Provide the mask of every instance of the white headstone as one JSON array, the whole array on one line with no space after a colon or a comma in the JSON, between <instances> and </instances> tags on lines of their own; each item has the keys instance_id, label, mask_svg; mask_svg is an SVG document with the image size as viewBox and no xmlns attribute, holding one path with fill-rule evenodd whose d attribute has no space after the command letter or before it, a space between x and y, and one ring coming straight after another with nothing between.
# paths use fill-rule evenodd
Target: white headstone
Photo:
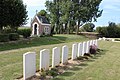
<instances>
[{"instance_id":1,"label":"white headstone","mask_svg":"<svg viewBox=\"0 0 120 80\"><path fill-rule=\"evenodd\" d=\"M54 67L60 64L60 48L56 47L54 49L53 47L52 54L52 67Z\"/></svg>"},{"instance_id":2,"label":"white headstone","mask_svg":"<svg viewBox=\"0 0 120 80\"><path fill-rule=\"evenodd\" d=\"M96 38L95 43L95 44L98 48L98 40Z\"/></svg>"},{"instance_id":3,"label":"white headstone","mask_svg":"<svg viewBox=\"0 0 120 80\"><path fill-rule=\"evenodd\" d=\"M93 45L96 45L96 40L93 40Z\"/></svg>"},{"instance_id":4,"label":"white headstone","mask_svg":"<svg viewBox=\"0 0 120 80\"><path fill-rule=\"evenodd\" d=\"M86 45L87 45L86 49L86 53L89 53L90 45L90 41L87 41Z\"/></svg>"},{"instance_id":5,"label":"white headstone","mask_svg":"<svg viewBox=\"0 0 120 80\"><path fill-rule=\"evenodd\" d=\"M85 46L86 42L83 42L82 52L82 56L84 56L85 50Z\"/></svg>"},{"instance_id":6,"label":"white headstone","mask_svg":"<svg viewBox=\"0 0 120 80\"><path fill-rule=\"evenodd\" d=\"M26 80L26 79L31 77L35 75L36 69L36 56L35 52L28 52L24 54L23 55L23 79Z\"/></svg>"},{"instance_id":7,"label":"white headstone","mask_svg":"<svg viewBox=\"0 0 120 80\"><path fill-rule=\"evenodd\" d=\"M73 44L72 47L72 60L76 59L77 57L77 44Z\"/></svg>"},{"instance_id":8,"label":"white headstone","mask_svg":"<svg viewBox=\"0 0 120 80\"><path fill-rule=\"evenodd\" d=\"M85 42L84 45L84 53L86 53L87 47L87 42Z\"/></svg>"},{"instance_id":9,"label":"white headstone","mask_svg":"<svg viewBox=\"0 0 120 80\"><path fill-rule=\"evenodd\" d=\"M112 39L112 42L116 41L114 40L116 39Z\"/></svg>"},{"instance_id":10,"label":"white headstone","mask_svg":"<svg viewBox=\"0 0 120 80\"><path fill-rule=\"evenodd\" d=\"M78 46L78 56L77 54L78 57L82 56L82 45L83 47L82 43L79 43Z\"/></svg>"},{"instance_id":11,"label":"white headstone","mask_svg":"<svg viewBox=\"0 0 120 80\"><path fill-rule=\"evenodd\" d=\"M105 42L106 38L105 37L102 38Z\"/></svg>"},{"instance_id":12,"label":"white headstone","mask_svg":"<svg viewBox=\"0 0 120 80\"><path fill-rule=\"evenodd\" d=\"M102 38L97 39L100 40L102 40Z\"/></svg>"},{"instance_id":13,"label":"white headstone","mask_svg":"<svg viewBox=\"0 0 120 80\"><path fill-rule=\"evenodd\" d=\"M66 45L62 47L62 58L61 62L64 63L66 63L68 60L68 45L67 47Z\"/></svg>"},{"instance_id":14,"label":"white headstone","mask_svg":"<svg viewBox=\"0 0 120 80\"><path fill-rule=\"evenodd\" d=\"M93 45L92 40L90 40L90 46Z\"/></svg>"},{"instance_id":15,"label":"white headstone","mask_svg":"<svg viewBox=\"0 0 120 80\"><path fill-rule=\"evenodd\" d=\"M40 51L40 70L42 69L46 70L49 69L49 63L50 59L49 50L45 49L44 49Z\"/></svg>"}]
</instances>

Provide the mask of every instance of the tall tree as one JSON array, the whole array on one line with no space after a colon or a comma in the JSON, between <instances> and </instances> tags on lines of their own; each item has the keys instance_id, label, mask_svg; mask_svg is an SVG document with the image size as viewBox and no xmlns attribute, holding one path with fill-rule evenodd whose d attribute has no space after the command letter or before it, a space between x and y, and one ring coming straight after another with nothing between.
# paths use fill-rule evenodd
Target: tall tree
<instances>
[{"instance_id":1,"label":"tall tree","mask_svg":"<svg viewBox=\"0 0 120 80\"><path fill-rule=\"evenodd\" d=\"M55 27L55 33L60 33L60 22L59 24L60 20L59 22L60 18L59 20L60 16L59 9L60 0L58 0L48 1L50 0L46 1L46 7L48 12L49 10L50 14L50 20L52 25L56 26ZM55 24L56 25L54 25L54 24Z\"/></svg>"},{"instance_id":2,"label":"tall tree","mask_svg":"<svg viewBox=\"0 0 120 80\"><path fill-rule=\"evenodd\" d=\"M71 23L73 26L73 28L77 21L78 23L78 24L76 28L76 34L78 34L79 30L79 26L81 26L85 23L88 22L97 21L97 18L101 16L102 12L102 10L99 10L99 6L102 0L55 0L51 1L47 1L46 4L47 10L50 12L51 20L53 23L56 23L56 25L64 23L68 24L66 23L70 22L71 22ZM60 27L60 25L58 28L58 26L56 27L60 30L61 30Z\"/></svg>"},{"instance_id":3,"label":"tall tree","mask_svg":"<svg viewBox=\"0 0 120 80\"><path fill-rule=\"evenodd\" d=\"M4 27L8 27L8 25L11 29L15 30L20 26L26 23L27 18L28 16L27 17L26 5L24 5L22 0L0 0L0 29L2 32L3 28Z\"/></svg>"},{"instance_id":4,"label":"tall tree","mask_svg":"<svg viewBox=\"0 0 120 80\"><path fill-rule=\"evenodd\" d=\"M78 34L79 28L80 25L81 27L84 23L88 22L97 21L97 18L101 16L103 10L99 10L99 6L102 0L74 0L77 2L74 2L76 7L75 8L75 13L74 17L75 15L75 20L78 21L78 25L76 29L76 34Z\"/></svg>"}]
</instances>

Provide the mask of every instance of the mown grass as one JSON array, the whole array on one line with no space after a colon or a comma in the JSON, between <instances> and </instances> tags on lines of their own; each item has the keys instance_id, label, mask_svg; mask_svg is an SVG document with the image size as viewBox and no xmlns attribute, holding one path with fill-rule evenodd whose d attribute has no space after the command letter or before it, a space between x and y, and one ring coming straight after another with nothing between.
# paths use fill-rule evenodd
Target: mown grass
<instances>
[{"instance_id":1,"label":"mown grass","mask_svg":"<svg viewBox=\"0 0 120 80\"><path fill-rule=\"evenodd\" d=\"M13 80L21 76L23 71L21 70L23 70L22 63L23 60L22 59L23 54L27 52L36 52L36 53L37 61L36 59L37 65L36 64L38 70L39 68L39 51L43 49L50 49L50 51L52 54L52 48L55 47L60 47L60 49L63 45L67 45L69 48L69 55L71 55L71 50L73 42L74 43L84 41L89 39L84 37L85 36L69 35L56 35L52 37L46 37L36 38L33 40L29 42L25 42L25 43L23 42L11 44L7 44L0 46L0 50L8 50L6 51L1 51L0 54L0 80ZM52 57L50 54L50 58L52 58ZM14 50L9 50L9 49L13 49ZM18 48L20 49L15 49Z\"/></svg>"},{"instance_id":2,"label":"mown grass","mask_svg":"<svg viewBox=\"0 0 120 80\"><path fill-rule=\"evenodd\" d=\"M87 60L83 62L81 62L83 63L74 67L76 69L68 70L64 73L66 74L64 74L58 76L54 79L52 80L119 80L120 78L120 67L119 69L120 65L120 43L117 43L105 41L101 41L99 42L99 46L102 50L103 48L103 51L89 60Z\"/></svg>"},{"instance_id":3,"label":"mown grass","mask_svg":"<svg viewBox=\"0 0 120 80\"><path fill-rule=\"evenodd\" d=\"M70 35L55 35L51 37L42 37L36 38L38 37L34 38L33 38L29 40L22 40L14 42L0 43L0 51L11 50L12 49L16 49L28 47L38 46L45 45L57 44L64 43L73 42L84 41L86 38L84 36Z\"/></svg>"},{"instance_id":4,"label":"mown grass","mask_svg":"<svg viewBox=\"0 0 120 80\"><path fill-rule=\"evenodd\" d=\"M120 53L119 55L120 49L120 43L116 43L107 41L100 41L99 44L99 46L103 51L99 54L95 56L89 60L87 60L78 65L74 66L73 67L72 69L68 69L64 74L58 76L53 80L119 80L120 78L120 67L119 69L120 63ZM23 71L22 66L22 58L23 54L29 51L36 52L37 61L36 59L37 65L36 64L38 70L39 68L39 51L43 49L50 49L50 52L52 52L52 48L55 47L60 47L60 49L63 45L67 45L69 48L69 57L71 56L72 44L76 42L80 42L82 41L89 40L86 38L81 36L71 35L57 35L54 37L60 37L58 38L54 38L58 40L56 41L52 41L54 42L53 44L51 40L50 42L48 41L49 46L48 44L47 46L47 42L43 42L45 41L49 39L49 38L44 39L44 41L40 43L42 44L40 46L39 42L40 44L39 39L37 39L38 41L33 43L35 44L31 47L21 48L12 50L4 51L0 52L0 80L13 80L21 76ZM52 58L51 54L50 57L51 58ZM59 41L58 43L56 42ZM38 43L39 45L36 44Z\"/></svg>"}]
</instances>

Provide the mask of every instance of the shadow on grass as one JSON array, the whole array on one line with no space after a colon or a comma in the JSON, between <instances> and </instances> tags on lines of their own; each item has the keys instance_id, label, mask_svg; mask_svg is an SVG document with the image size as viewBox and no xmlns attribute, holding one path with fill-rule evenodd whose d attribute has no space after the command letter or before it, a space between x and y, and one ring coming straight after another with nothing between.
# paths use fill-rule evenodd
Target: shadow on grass
<instances>
[{"instance_id":1,"label":"shadow on grass","mask_svg":"<svg viewBox=\"0 0 120 80\"><path fill-rule=\"evenodd\" d=\"M71 67L73 68L69 68L69 70L75 71L82 70L82 68L76 67Z\"/></svg>"},{"instance_id":2,"label":"shadow on grass","mask_svg":"<svg viewBox=\"0 0 120 80\"><path fill-rule=\"evenodd\" d=\"M82 63L77 66L88 66L88 64L86 63Z\"/></svg>"},{"instance_id":3,"label":"shadow on grass","mask_svg":"<svg viewBox=\"0 0 120 80\"><path fill-rule=\"evenodd\" d=\"M52 78L54 79L50 79L53 80L66 80L62 78Z\"/></svg>"},{"instance_id":4,"label":"shadow on grass","mask_svg":"<svg viewBox=\"0 0 120 80\"><path fill-rule=\"evenodd\" d=\"M71 76L75 74L76 73L70 72L65 72L59 76Z\"/></svg>"},{"instance_id":5,"label":"shadow on grass","mask_svg":"<svg viewBox=\"0 0 120 80\"><path fill-rule=\"evenodd\" d=\"M103 55L105 55L108 50L101 50L101 48L99 52L97 52L97 54L93 57L91 58L93 59L97 59Z\"/></svg>"},{"instance_id":6,"label":"shadow on grass","mask_svg":"<svg viewBox=\"0 0 120 80\"><path fill-rule=\"evenodd\" d=\"M94 62L95 60L90 59L88 60L86 61L88 62ZM96 59L98 59L97 57Z\"/></svg>"},{"instance_id":7,"label":"shadow on grass","mask_svg":"<svg viewBox=\"0 0 120 80\"><path fill-rule=\"evenodd\" d=\"M59 36L54 36L50 37L39 37L27 39L23 39L18 41L14 41L2 43L0 41L0 51L11 50L12 49L16 49L30 47L39 46L44 45L57 44L64 43L66 41L67 37Z\"/></svg>"}]
</instances>

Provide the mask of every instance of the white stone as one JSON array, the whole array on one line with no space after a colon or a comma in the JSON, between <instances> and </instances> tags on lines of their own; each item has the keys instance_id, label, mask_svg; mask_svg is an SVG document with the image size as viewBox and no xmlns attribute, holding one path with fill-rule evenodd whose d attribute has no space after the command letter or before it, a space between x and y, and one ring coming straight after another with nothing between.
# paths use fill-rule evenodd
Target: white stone
<instances>
[{"instance_id":1,"label":"white stone","mask_svg":"<svg viewBox=\"0 0 120 80\"><path fill-rule=\"evenodd\" d=\"M35 75L36 69L36 56L35 52L28 52L24 54L23 55L23 79L26 80L26 79L31 77Z\"/></svg>"},{"instance_id":2,"label":"white stone","mask_svg":"<svg viewBox=\"0 0 120 80\"><path fill-rule=\"evenodd\" d=\"M87 45L86 41L84 44L84 53L86 53Z\"/></svg>"},{"instance_id":3,"label":"white stone","mask_svg":"<svg viewBox=\"0 0 120 80\"><path fill-rule=\"evenodd\" d=\"M96 40L93 40L93 45L96 45Z\"/></svg>"},{"instance_id":4,"label":"white stone","mask_svg":"<svg viewBox=\"0 0 120 80\"><path fill-rule=\"evenodd\" d=\"M105 42L106 38L105 37L102 38Z\"/></svg>"},{"instance_id":5,"label":"white stone","mask_svg":"<svg viewBox=\"0 0 120 80\"><path fill-rule=\"evenodd\" d=\"M72 60L76 59L77 57L77 44L73 44L72 47Z\"/></svg>"},{"instance_id":6,"label":"white stone","mask_svg":"<svg viewBox=\"0 0 120 80\"><path fill-rule=\"evenodd\" d=\"M116 41L114 40L116 39L112 39L112 42Z\"/></svg>"},{"instance_id":7,"label":"white stone","mask_svg":"<svg viewBox=\"0 0 120 80\"><path fill-rule=\"evenodd\" d=\"M90 46L93 44L91 39L90 42Z\"/></svg>"},{"instance_id":8,"label":"white stone","mask_svg":"<svg viewBox=\"0 0 120 80\"><path fill-rule=\"evenodd\" d=\"M90 41L87 41L86 45L87 45L86 49L86 53L89 53L90 45Z\"/></svg>"},{"instance_id":9,"label":"white stone","mask_svg":"<svg viewBox=\"0 0 120 80\"><path fill-rule=\"evenodd\" d=\"M95 44L98 48L98 40L96 38L95 43Z\"/></svg>"},{"instance_id":10,"label":"white stone","mask_svg":"<svg viewBox=\"0 0 120 80\"><path fill-rule=\"evenodd\" d=\"M45 49L44 49L40 51L40 71L41 69L48 70L49 68L49 63L50 59L49 50Z\"/></svg>"},{"instance_id":11,"label":"white stone","mask_svg":"<svg viewBox=\"0 0 120 80\"><path fill-rule=\"evenodd\" d=\"M100 40L102 40L102 38L97 39Z\"/></svg>"},{"instance_id":12,"label":"white stone","mask_svg":"<svg viewBox=\"0 0 120 80\"><path fill-rule=\"evenodd\" d=\"M78 57L82 56L82 48L83 44L81 43L79 43L78 46L78 56L77 54Z\"/></svg>"},{"instance_id":13,"label":"white stone","mask_svg":"<svg viewBox=\"0 0 120 80\"><path fill-rule=\"evenodd\" d=\"M60 48L56 47L54 49L53 47L52 54L52 66L53 68L58 65L60 64Z\"/></svg>"},{"instance_id":14,"label":"white stone","mask_svg":"<svg viewBox=\"0 0 120 80\"><path fill-rule=\"evenodd\" d=\"M82 56L84 56L85 52L85 48L86 42L83 42L82 52Z\"/></svg>"},{"instance_id":15,"label":"white stone","mask_svg":"<svg viewBox=\"0 0 120 80\"><path fill-rule=\"evenodd\" d=\"M62 47L62 58L61 62L64 63L66 63L68 60L68 45L67 47L66 45Z\"/></svg>"}]
</instances>

